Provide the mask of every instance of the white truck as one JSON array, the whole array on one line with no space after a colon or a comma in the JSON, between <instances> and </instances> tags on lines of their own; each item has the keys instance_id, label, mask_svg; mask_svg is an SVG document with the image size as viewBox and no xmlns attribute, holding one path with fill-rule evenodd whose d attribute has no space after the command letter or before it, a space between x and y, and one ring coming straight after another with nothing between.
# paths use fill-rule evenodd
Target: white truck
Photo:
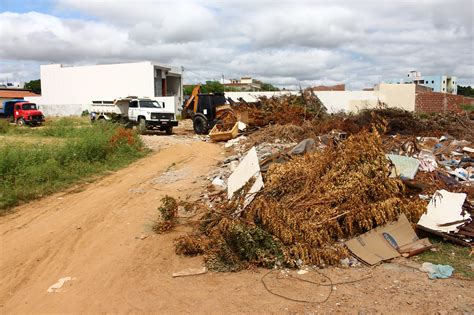
<instances>
[{"instance_id":1,"label":"white truck","mask_svg":"<svg viewBox=\"0 0 474 315\"><path fill-rule=\"evenodd\" d=\"M143 134L150 130L159 130L164 131L168 134L172 134L173 127L178 125L178 122L176 121L174 111L165 110L165 103L161 104L155 100L147 98L131 97L122 98L111 101L92 101L90 116L92 122L103 120L114 121L123 123L129 126L137 125L139 132Z\"/></svg>"}]
</instances>

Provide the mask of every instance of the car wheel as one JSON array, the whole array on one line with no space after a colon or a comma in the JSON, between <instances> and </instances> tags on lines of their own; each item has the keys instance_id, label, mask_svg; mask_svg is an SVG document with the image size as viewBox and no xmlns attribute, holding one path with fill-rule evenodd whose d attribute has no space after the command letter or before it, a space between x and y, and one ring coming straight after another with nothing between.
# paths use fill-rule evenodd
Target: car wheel
<instances>
[{"instance_id":1,"label":"car wheel","mask_svg":"<svg viewBox=\"0 0 474 315\"><path fill-rule=\"evenodd\" d=\"M17 118L17 125L20 127L26 126L24 125L26 124L24 119L23 118L19 118L18 120Z\"/></svg>"},{"instance_id":2,"label":"car wheel","mask_svg":"<svg viewBox=\"0 0 474 315\"><path fill-rule=\"evenodd\" d=\"M138 130L141 135L146 134L147 129L146 128L146 120L144 118L140 118L138 126Z\"/></svg>"},{"instance_id":3,"label":"car wheel","mask_svg":"<svg viewBox=\"0 0 474 315\"><path fill-rule=\"evenodd\" d=\"M201 116L195 116L193 120L193 127L196 134L207 134L209 128L207 119Z\"/></svg>"},{"instance_id":4,"label":"car wheel","mask_svg":"<svg viewBox=\"0 0 474 315\"><path fill-rule=\"evenodd\" d=\"M172 133L173 127L166 127L165 131L167 135L171 135Z\"/></svg>"}]
</instances>

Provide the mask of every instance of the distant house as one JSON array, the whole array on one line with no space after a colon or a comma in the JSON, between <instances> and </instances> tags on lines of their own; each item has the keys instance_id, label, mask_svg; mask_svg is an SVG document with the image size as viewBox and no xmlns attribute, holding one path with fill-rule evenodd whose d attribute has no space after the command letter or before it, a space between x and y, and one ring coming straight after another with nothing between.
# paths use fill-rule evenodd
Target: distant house
<instances>
[{"instance_id":1,"label":"distant house","mask_svg":"<svg viewBox=\"0 0 474 315\"><path fill-rule=\"evenodd\" d=\"M230 91L231 90L236 91L261 91L261 82L250 77L241 77L241 79L232 79L228 80L223 84L225 88L228 87Z\"/></svg>"},{"instance_id":2,"label":"distant house","mask_svg":"<svg viewBox=\"0 0 474 315\"><path fill-rule=\"evenodd\" d=\"M0 87L0 108L3 108L3 105L5 101L9 101L15 99L24 99L24 97L39 96L40 96L28 90L16 88L10 88L12 87L6 88Z\"/></svg>"},{"instance_id":3,"label":"distant house","mask_svg":"<svg viewBox=\"0 0 474 315\"><path fill-rule=\"evenodd\" d=\"M340 84L331 86L326 86L322 85L313 87L311 87L311 90L316 91L345 91L345 84L344 83Z\"/></svg>"},{"instance_id":4,"label":"distant house","mask_svg":"<svg viewBox=\"0 0 474 315\"><path fill-rule=\"evenodd\" d=\"M446 93L451 94L457 94L457 77L453 76L443 75L421 76L421 72L415 71L411 71L405 78L391 79L386 80L382 81L385 83L400 84L413 83L417 85L421 85L430 88L434 92Z\"/></svg>"}]
</instances>

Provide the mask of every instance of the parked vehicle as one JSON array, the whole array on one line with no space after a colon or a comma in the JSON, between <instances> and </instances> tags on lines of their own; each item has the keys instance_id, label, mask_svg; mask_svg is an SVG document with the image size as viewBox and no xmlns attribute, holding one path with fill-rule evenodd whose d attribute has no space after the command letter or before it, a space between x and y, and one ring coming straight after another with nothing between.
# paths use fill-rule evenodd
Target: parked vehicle
<instances>
[{"instance_id":1,"label":"parked vehicle","mask_svg":"<svg viewBox=\"0 0 474 315\"><path fill-rule=\"evenodd\" d=\"M172 112L165 110L165 103L160 104L155 100L147 98L140 98L129 96L131 97L122 98L111 101L92 101L90 117L92 122L104 120L119 122L129 126L136 126L141 134L145 133L149 130L159 130L164 131L168 134L172 134L173 127L178 125L178 122L176 121L174 111Z\"/></svg>"},{"instance_id":2,"label":"parked vehicle","mask_svg":"<svg viewBox=\"0 0 474 315\"><path fill-rule=\"evenodd\" d=\"M8 119L13 122L20 126L28 125L33 126L41 125L44 121L44 116L35 103L28 102L24 100L10 100L4 102L2 107L0 109L0 117Z\"/></svg>"},{"instance_id":3,"label":"parked vehicle","mask_svg":"<svg viewBox=\"0 0 474 315\"><path fill-rule=\"evenodd\" d=\"M183 119L189 118L193 120L193 127L196 134L207 134L215 125L229 125L233 126L236 121L236 116L232 108L226 103L226 99L223 93L200 93L200 86L199 84L195 86L189 99L184 103L181 114Z\"/></svg>"}]
</instances>

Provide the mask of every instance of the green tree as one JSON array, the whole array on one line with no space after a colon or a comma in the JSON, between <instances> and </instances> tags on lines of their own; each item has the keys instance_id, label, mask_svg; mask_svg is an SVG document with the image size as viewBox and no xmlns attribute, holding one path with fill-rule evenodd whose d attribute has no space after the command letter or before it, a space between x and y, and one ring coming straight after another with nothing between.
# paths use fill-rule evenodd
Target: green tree
<instances>
[{"instance_id":1,"label":"green tree","mask_svg":"<svg viewBox=\"0 0 474 315\"><path fill-rule=\"evenodd\" d=\"M264 91L279 91L279 88L272 85L273 84L265 83L261 83L261 90Z\"/></svg>"},{"instance_id":2,"label":"green tree","mask_svg":"<svg viewBox=\"0 0 474 315\"><path fill-rule=\"evenodd\" d=\"M26 83L25 82L24 88L33 92L37 94L41 94L41 83L40 79L36 79L38 80L32 80Z\"/></svg>"},{"instance_id":3,"label":"green tree","mask_svg":"<svg viewBox=\"0 0 474 315\"><path fill-rule=\"evenodd\" d=\"M474 89L470 86L458 86L457 89L457 94L469 97L474 97Z\"/></svg>"},{"instance_id":4,"label":"green tree","mask_svg":"<svg viewBox=\"0 0 474 315\"><path fill-rule=\"evenodd\" d=\"M224 85L217 81L206 81L206 84L202 85L201 88L201 92L204 93L220 93L224 92Z\"/></svg>"}]
</instances>

